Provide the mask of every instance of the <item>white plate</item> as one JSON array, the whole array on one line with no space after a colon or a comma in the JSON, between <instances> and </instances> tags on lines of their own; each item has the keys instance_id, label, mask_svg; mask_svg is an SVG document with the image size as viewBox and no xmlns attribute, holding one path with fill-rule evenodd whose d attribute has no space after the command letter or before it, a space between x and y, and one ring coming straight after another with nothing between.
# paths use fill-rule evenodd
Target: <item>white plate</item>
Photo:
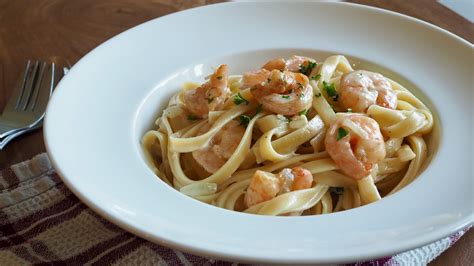
<instances>
[{"instance_id":1,"label":"white plate","mask_svg":"<svg viewBox=\"0 0 474 266\"><path fill-rule=\"evenodd\" d=\"M151 21L120 34L92 51L73 67L59 85L49 105L44 129L47 149L54 165L64 181L75 194L98 213L127 230L157 243L196 254L242 261L302 263L321 262L348 262L381 257L417 247L448 235L473 222L472 145L472 93L472 48L469 43L441 29L415 19L378 9L349 4L296 2L292 3L235 3L214 5L180 12ZM232 212L201 203L177 192L159 180L145 164L139 141L170 96L185 79L198 81L211 72L211 66L227 62L233 74L259 66L269 58L294 54L309 54L321 60L329 54L339 53L363 60L361 65L375 63L384 67L379 70L392 77L397 73L402 77L401 82L408 86L412 84L420 89L416 94L429 104L438 117L441 128L441 140L432 162L417 180L401 191L374 204L336 214L308 217L265 217Z\"/></svg>"}]
</instances>

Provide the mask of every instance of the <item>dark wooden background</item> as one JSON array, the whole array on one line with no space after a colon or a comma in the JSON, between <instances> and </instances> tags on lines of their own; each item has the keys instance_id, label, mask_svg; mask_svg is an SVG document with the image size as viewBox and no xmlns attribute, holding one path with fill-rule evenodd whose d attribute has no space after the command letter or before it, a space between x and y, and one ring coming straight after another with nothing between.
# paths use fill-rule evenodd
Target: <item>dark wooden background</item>
<instances>
[{"instance_id":1,"label":"dark wooden background","mask_svg":"<svg viewBox=\"0 0 474 266\"><path fill-rule=\"evenodd\" d=\"M61 56L73 64L93 48L113 36L125 30L148 20L185 9L221 1L195 0L74 0L0 0L0 110L4 106L23 70L26 59L45 59L55 56ZM355 0L350 2L374 6L409 15L437 25L462 37L472 43L474 39L474 25L451 10L432 0L419 0L415 1L401 0L395 1L383 0ZM6 149L0 152L0 169L17 162L28 159L37 154L45 151L42 130L37 130L11 142ZM474 260L474 233L473 230L461 239L457 244L434 261L431 265L471 265Z\"/></svg>"}]
</instances>

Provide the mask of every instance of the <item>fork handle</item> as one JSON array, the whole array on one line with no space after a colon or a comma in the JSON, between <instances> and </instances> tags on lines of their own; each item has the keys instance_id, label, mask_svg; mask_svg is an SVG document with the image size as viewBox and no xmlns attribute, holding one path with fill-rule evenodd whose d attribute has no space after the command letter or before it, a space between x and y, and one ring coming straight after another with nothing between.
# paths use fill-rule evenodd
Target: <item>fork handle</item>
<instances>
[{"instance_id":1,"label":"fork handle","mask_svg":"<svg viewBox=\"0 0 474 266\"><path fill-rule=\"evenodd\" d=\"M0 124L0 138L3 138L18 131L22 129L23 128L14 127L3 124Z\"/></svg>"},{"instance_id":2,"label":"fork handle","mask_svg":"<svg viewBox=\"0 0 474 266\"><path fill-rule=\"evenodd\" d=\"M39 122L39 123L32 127L16 131L15 133L12 133L0 140L0 150L3 150L8 143L12 140L19 136L31 131L35 130L41 127L42 126L42 122Z\"/></svg>"}]
</instances>

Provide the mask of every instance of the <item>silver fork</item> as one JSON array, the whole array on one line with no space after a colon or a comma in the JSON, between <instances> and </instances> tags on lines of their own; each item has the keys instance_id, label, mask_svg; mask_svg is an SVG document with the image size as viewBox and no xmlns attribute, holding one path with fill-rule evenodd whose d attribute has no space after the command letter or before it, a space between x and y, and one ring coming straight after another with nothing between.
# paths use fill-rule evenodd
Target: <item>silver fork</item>
<instances>
[{"instance_id":1,"label":"silver fork","mask_svg":"<svg viewBox=\"0 0 474 266\"><path fill-rule=\"evenodd\" d=\"M37 129L41 127L42 125L43 120L41 118L41 120L32 125L31 126L24 129L10 134L4 138L3 137L0 141L0 150L3 150L6 146L8 144L14 139L24 134Z\"/></svg>"},{"instance_id":2,"label":"silver fork","mask_svg":"<svg viewBox=\"0 0 474 266\"><path fill-rule=\"evenodd\" d=\"M9 135L30 127L38 123L44 116L47 104L50 96L55 85L55 67L54 63L50 64L43 62L37 61L33 63L29 60L27 63L21 83L14 91L7 104L0 119L0 138L4 138Z\"/></svg>"}]
</instances>

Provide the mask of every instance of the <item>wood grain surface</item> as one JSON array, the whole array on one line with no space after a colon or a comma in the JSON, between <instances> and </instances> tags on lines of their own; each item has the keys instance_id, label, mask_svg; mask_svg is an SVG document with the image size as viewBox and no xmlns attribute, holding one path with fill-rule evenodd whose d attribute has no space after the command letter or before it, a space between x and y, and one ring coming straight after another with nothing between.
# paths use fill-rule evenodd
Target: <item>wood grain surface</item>
<instances>
[{"instance_id":1,"label":"wood grain surface","mask_svg":"<svg viewBox=\"0 0 474 266\"><path fill-rule=\"evenodd\" d=\"M93 48L115 35L125 30L151 19L181 10L221 1L192 0L70 0L0 0L0 109L4 107L28 59L47 59L53 56L63 57L73 64ZM418 18L437 25L462 37L470 42L474 42L474 25L446 7L432 0L403 1L373 0L354 0L353 2L387 9ZM6 149L0 152L0 169L14 163L28 159L37 154L45 151L41 129L37 130L11 142ZM471 265L474 260L474 229L468 234L430 265Z\"/></svg>"},{"instance_id":2,"label":"wood grain surface","mask_svg":"<svg viewBox=\"0 0 474 266\"><path fill-rule=\"evenodd\" d=\"M394 1L390 0L350 0L350 2L372 6L381 8L393 11L417 18L438 26L451 32L473 43L474 41L474 24L445 6L433 0L418 0L414 1L402 0L398 0ZM471 5L471 12L474 8Z\"/></svg>"}]
</instances>

